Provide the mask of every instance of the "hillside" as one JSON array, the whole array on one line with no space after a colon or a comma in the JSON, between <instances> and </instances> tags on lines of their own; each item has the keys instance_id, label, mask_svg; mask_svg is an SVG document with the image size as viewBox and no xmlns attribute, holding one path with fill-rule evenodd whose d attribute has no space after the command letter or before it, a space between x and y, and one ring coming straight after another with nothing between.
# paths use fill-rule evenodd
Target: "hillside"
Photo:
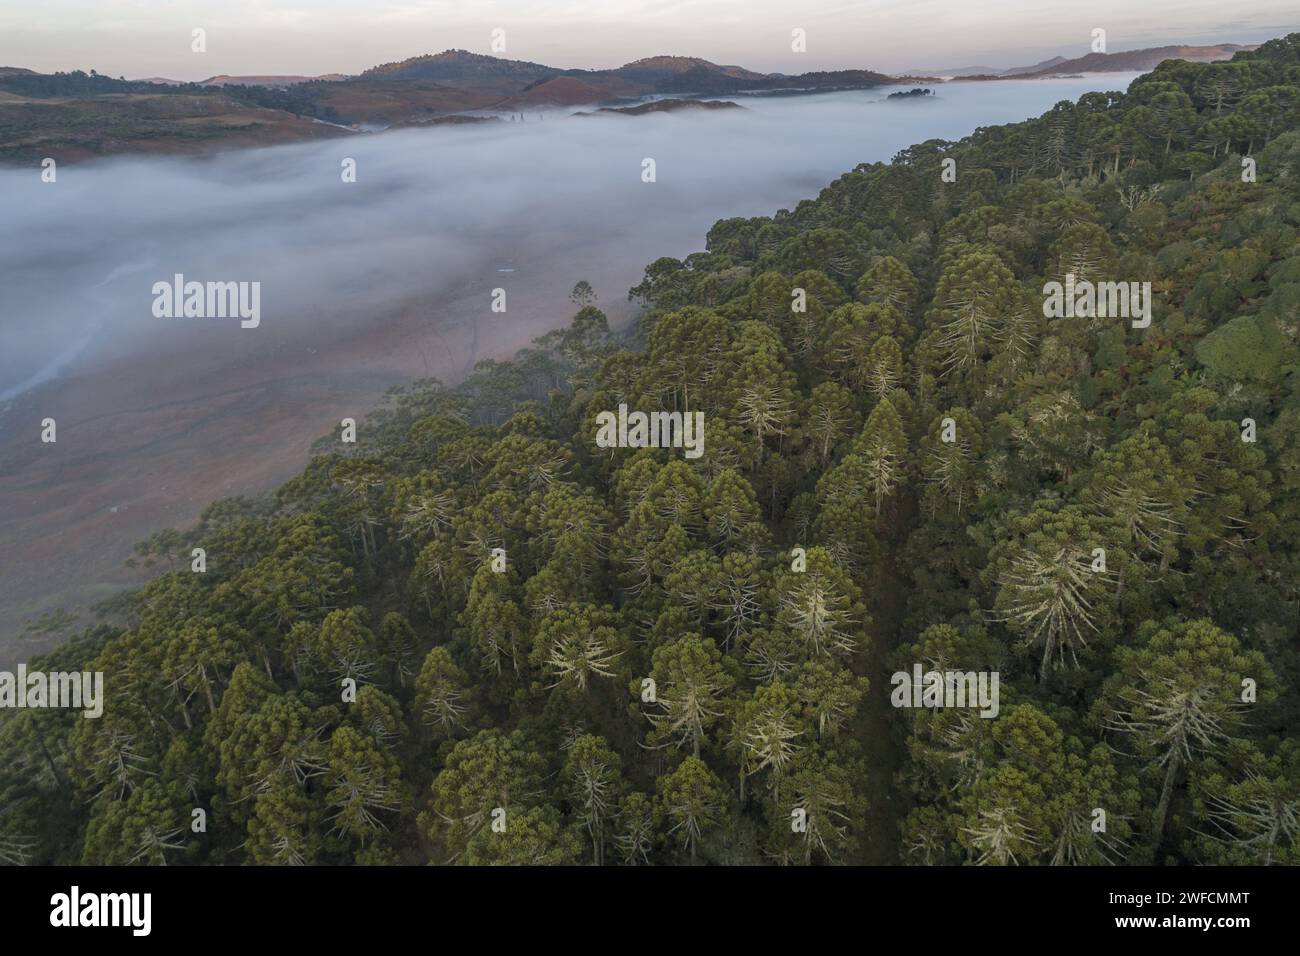
<instances>
[{"instance_id":1,"label":"hillside","mask_svg":"<svg viewBox=\"0 0 1300 956\"><path fill-rule=\"evenodd\" d=\"M459 50L449 50L438 54L424 55L397 62L379 65L363 72L358 80L431 80L447 85L480 91L515 92L534 82L563 72L555 68L525 61L511 60Z\"/></svg>"},{"instance_id":2,"label":"hillside","mask_svg":"<svg viewBox=\"0 0 1300 956\"><path fill-rule=\"evenodd\" d=\"M227 86L234 85L275 87L286 87L308 82L328 82L344 80L350 78L343 74L334 73L317 76L287 75L215 75L199 82L200 86Z\"/></svg>"},{"instance_id":3,"label":"hillside","mask_svg":"<svg viewBox=\"0 0 1300 956\"><path fill-rule=\"evenodd\" d=\"M159 533L138 547L139 559L175 565L104 612L103 622L30 667L106 674L102 718L45 708L0 710L0 848L12 862L98 864L1151 865L1300 863L1294 819L1300 811L1300 325L1300 33L1218 63L1166 62L1121 93L1090 93L1027 121L905 148L889 163L861 163L792 209L716 222L697 254L654 260L630 295L647 307L634 337L615 341L587 283L575 285L573 319L508 362L484 362L455 390L428 379L397 390L357 428L355 444L323 434L306 469L266 498L214 501L196 526ZM627 412L683 415L676 447L652 447ZM1081 284L1135 283L1121 314L1100 315ZM1055 308L1063 281L1079 292L1067 313ZM189 828L193 807L207 810L207 830Z\"/></svg>"},{"instance_id":4,"label":"hillside","mask_svg":"<svg viewBox=\"0 0 1300 956\"><path fill-rule=\"evenodd\" d=\"M1092 53L1073 59L1059 59L1040 68L1030 67L1005 71L1000 75L1025 77L1092 72L1131 72L1151 70L1164 60L1183 60L1191 62L1213 62L1230 59L1239 51L1247 51L1255 48L1236 44L1220 44L1212 46L1168 46L1110 53Z\"/></svg>"},{"instance_id":5,"label":"hillside","mask_svg":"<svg viewBox=\"0 0 1300 956\"><path fill-rule=\"evenodd\" d=\"M110 93L81 97L29 97L0 91L0 162L36 164L50 155L65 163L125 152L183 154L225 149L264 146L349 135L346 131L280 110L261 108L224 95L209 93L181 97L160 93Z\"/></svg>"},{"instance_id":6,"label":"hillside","mask_svg":"<svg viewBox=\"0 0 1300 956\"><path fill-rule=\"evenodd\" d=\"M1029 66L1016 67L1000 71L984 71L988 72L998 72L1004 76L1017 76L1042 72L1060 66L1066 62L1066 58L1059 55Z\"/></svg>"},{"instance_id":7,"label":"hillside","mask_svg":"<svg viewBox=\"0 0 1300 956\"><path fill-rule=\"evenodd\" d=\"M734 66L720 66L702 58L660 55L636 60L611 71L628 79L654 86L665 81L674 81L684 76L716 76L745 81L763 80L765 75Z\"/></svg>"},{"instance_id":8,"label":"hillside","mask_svg":"<svg viewBox=\"0 0 1300 956\"><path fill-rule=\"evenodd\" d=\"M569 106L602 102L620 95L635 95L637 89L629 84L619 94L607 83L598 86L577 77L569 75L550 76L527 87L523 91L492 104L492 109L511 111L542 107Z\"/></svg>"},{"instance_id":9,"label":"hillside","mask_svg":"<svg viewBox=\"0 0 1300 956\"><path fill-rule=\"evenodd\" d=\"M13 104L15 98L76 109L35 109L0 117L6 129L19 130L10 142L0 138L0 161L27 161L36 142L55 154L66 144L66 160L125 151L184 151L291 141L321 135L309 120L373 130L393 126L425 125L434 117L484 110L506 112L585 105L616 104L648 96L703 96L771 91L812 91L871 88L894 82L889 76L864 69L787 76L759 74L736 66L720 66L699 58L660 56L638 60L613 70L563 70L535 63L452 50L375 66L358 76L216 75L196 84L159 77L131 81L85 72L42 74L19 68L0 68L0 104ZM111 96L177 96L177 103L167 105L137 100L124 112ZM213 115L228 110L229 100L210 100L217 91L239 104L239 115L215 122ZM154 114L185 120L183 126L162 130ZM98 135L98 127L115 127L114 135Z\"/></svg>"},{"instance_id":10,"label":"hillside","mask_svg":"<svg viewBox=\"0 0 1300 956\"><path fill-rule=\"evenodd\" d=\"M345 124L356 123L386 126L405 121L418 121L435 116L491 108L498 100L497 90L477 89L470 91L428 79L357 78L350 80L291 87L292 91L305 90L310 101L301 108L310 114L332 118Z\"/></svg>"},{"instance_id":11,"label":"hillside","mask_svg":"<svg viewBox=\"0 0 1300 956\"><path fill-rule=\"evenodd\" d=\"M908 71L918 75L928 75L955 78L963 78L997 76L1004 77L1019 76L1042 72L1065 62L1067 58L1060 56L1055 56L1032 65L1005 69L987 66L970 66Z\"/></svg>"},{"instance_id":12,"label":"hillside","mask_svg":"<svg viewBox=\"0 0 1300 956\"><path fill-rule=\"evenodd\" d=\"M929 72L962 80L976 80L1043 77L1062 75L1076 75L1081 73L1138 72L1150 70L1166 59L1180 59L1192 62L1213 62L1230 59L1236 52L1253 50L1253 46L1226 43L1210 46L1171 45L1112 53L1093 53L1072 59L1056 56L1032 65L1002 69L986 67L967 67Z\"/></svg>"}]
</instances>

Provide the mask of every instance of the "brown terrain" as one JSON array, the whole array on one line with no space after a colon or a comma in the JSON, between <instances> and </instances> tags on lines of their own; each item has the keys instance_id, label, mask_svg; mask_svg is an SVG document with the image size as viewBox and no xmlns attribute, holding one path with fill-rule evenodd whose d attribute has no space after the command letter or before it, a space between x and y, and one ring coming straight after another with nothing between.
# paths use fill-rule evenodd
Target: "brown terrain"
<instances>
[{"instance_id":1,"label":"brown terrain","mask_svg":"<svg viewBox=\"0 0 1300 956\"><path fill-rule=\"evenodd\" d=\"M497 116L483 116L459 114L454 114L433 117L429 119L413 119L403 120L393 124L387 128L392 130L446 126L468 126L504 122L504 118Z\"/></svg>"},{"instance_id":2,"label":"brown terrain","mask_svg":"<svg viewBox=\"0 0 1300 956\"><path fill-rule=\"evenodd\" d=\"M351 135L350 131L306 117L246 104L219 93L188 96L175 94L111 93L99 96L34 98L0 90L0 160L35 162L50 155L65 163L124 152L152 152L174 154L202 153L216 149L253 147Z\"/></svg>"},{"instance_id":3,"label":"brown terrain","mask_svg":"<svg viewBox=\"0 0 1300 956\"><path fill-rule=\"evenodd\" d=\"M605 84L600 87L574 76L559 76L546 79L522 92L492 104L491 109L512 111L543 107L570 106L600 102L615 96L627 96L636 95L637 86L633 84Z\"/></svg>"},{"instance_id":4,"label":"brown terrain","mask_svg":"<svg viewBox=\"0 0 1300 956\"><path fill-rule=\"evenodd\" d=\"M191 526L205 505L221 497L266 492L302 469L313 441L335 430L341 417L363 418L390 386L429 376L455 383L483 358L507 358L548 330L568 322L575 308L567 297L574 281L573 261L587 253L557 247L533 257L513 275L510 318L487 312L482 289L499 281L491 269L462 277L458 286L409 303L395 314L375 315L362 295L352 305L357 322L329 336L282 337L268 316L257 331L194 326L173 337L164 354L118 355L68 372L56 382L23 394L0 409L0 670L48 649L95 620L91 607L156 573L127 567L134 543L163 528ZM625 289L638 268L607 256L587 274L597 288ZM619 295L604 306L613 324L629 321L633 308ZM57 442L40 443L40 421L47 416L57 420Z\"/></svg>"},{"instance_id":5,"label":"brown terrain","mask_svg":"<svg viewBox=\"0 0 1300 956\"><path fill-rule=\"evenodd\" d=\"M334 110L346 122L388 126L406 120L415 120L469 110L490 109L500 99L494 92L483 90L467 91L429 80L358 79L354 81L332 83L322 89L317 101L321 107Z\"/></svg>"},{"instance_id":6,"label":"brown terrain","mask_svg":"<svg viewBox=\"0 0 1300 956\"><path fill-rule=\"evenodd\" d=\"M808 73L797 76L769 75L689 57L654 56L611 70L564 70L538 64L452 50L374 67L357 76L217 75L195 84L158 77L128 82L86 72L40 74L18 67L0 67L0 162L30 164L48 156L67 162L126 152L190 153L300 141L325 136L427 124L429 120L466 113L509 112L591 105L618 107L646 96L718 96L754 91L868 88L897 82L887 75L865 70Z\"/></svg>"},{"instance_id":7,"label":"brown terrain","mask_svg":"<svg viewBox=\"0 0 1300 956\"><path fill-rule=\"evenodd\" d=\"M1213 62L1229 59L1238 51L1255 49L1254 47L1234 44L1220 44L1212 46L1168 46L1110 53L1092 53L1073 59L1069 59L1037 72L1020 75L1026 77L1093 72L1145 71L1153 68L1165 60L1177 59L1193 62Z\"/></svg>"},{"instance_id":8,"label":"brown terrain","mask_svg":"<svg viewBox=\"0 0 1300 956\"><path fill-rule=\"evenodd\" d=\"M1149 71L1165 60L1177 59L1193 62L1214 62L1231 59L1236 52L1254 50L1254 45L1219 44L1211 46L1167 46L1109 53L1092 53L1072 59L1054 58L1043 66L1015 68L994 73L984 73L955 76L956 81L979 81L1001 79L1025 79L1070 76L1093 72L1142 72Z\"/></svg>"}]
</instances>

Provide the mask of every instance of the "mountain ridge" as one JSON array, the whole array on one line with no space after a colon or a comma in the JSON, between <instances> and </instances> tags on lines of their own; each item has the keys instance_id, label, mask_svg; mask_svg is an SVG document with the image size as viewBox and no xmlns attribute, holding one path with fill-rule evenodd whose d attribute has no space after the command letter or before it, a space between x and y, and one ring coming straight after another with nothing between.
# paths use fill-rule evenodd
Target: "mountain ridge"
<instances>
[{"instance_id":1,"label":"mountain ridge","mask_svg":"<svg viewBox=\"0 0 1300 956\"><path fill-rule=\"evenodd\" d=\"M1091 52L1079 57L1069 58L1058 55L1026 66L1017 66L1004 69L976 66L912 72L923 72L942 77L957 79L1017 78L1045 77L1066 73L1093 72L1125 72L1151 70L1165 59L1182 59L1191 62L1213 62L1229 59L1238 52L1255 50L1258 46L1250 44L1223 43L1208 45L1174 44L1105 53Z\"/></svg>"},{"instance_id":2,"label":"mountain ridge","mask_svg":"<svg viewBox=\"0 0 1300 956\"><path fill-rule=\"evenodd\" d=\"M395 126L426 125L434 118L485 112L517 112L554 108L623 106L644 99L800 94L946 82L940 77L914 74L891 75L868 69L812 71L798 74L762 73L697 57L655 54L608 69L564 69L530 61L450 49L375 65L357 75L217 74L195 84L157 76L141 80L115 79L92 70L44 74L20 67L0 67L0 160L25 161L61 150L74 159L125 151L222 148L237 139L239 146L264 145L354 130L372 132ZM1225 59L1254 48L1233 43L1210 46L1175 45L1068 59L1057 57L994 74L954 77L952 81L1047 77L1072 71L1148 69L1163 59L1185 57L1199 63ZM111 116L115 135L102 133Z\"/></svg>"}]
</instances>

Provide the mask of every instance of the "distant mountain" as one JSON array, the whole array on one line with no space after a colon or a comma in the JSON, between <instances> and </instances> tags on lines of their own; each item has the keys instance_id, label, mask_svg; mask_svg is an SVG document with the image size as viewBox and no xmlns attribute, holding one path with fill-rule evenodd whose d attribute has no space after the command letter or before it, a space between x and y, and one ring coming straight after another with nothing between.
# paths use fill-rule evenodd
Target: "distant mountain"
<instances>
[{"instance_id":1,"label":"distant mountain","mask_svg":"<svg viewBox=\"0 0 1300 956\"><path fill-rule=\"evenodd\" d=\"M1066 58L1061 56L1055 56L1027 67L1017 67L1000 71L1000 75L1005 76L1013 76L1036 73L1051 69L1067 62Z\"/></svg>"},{"instance_id":2,"label":"distant mountain","mask_svg":"<svg viewBox=\"0 0 1300 956\"><path fill-rule=\"evenodd\" d=\"M766 78L765 74L750 71L738 66L721 66L700 58L661 55L640 59L624 65L613 72L628 79L652 84L666 82L674 82L683 77L693 77L717 75L745 81L760 81Z\"/></svg>"},{"instance_id":3,"label":"distant mountain","mask_svg":"<svg viewBox=\"0 0 1300 956\"><path fill-rule=\"evenodd\" d=\"M909 70L908 74L948 77L962 77L980 75L999 75L1002 71L995 67L983 66L968 66L957 68L923 69Z\"/></svg>"},{"instance_id":4,"label":"distant mountain","mask_svg":"<svg viewBox=\"0 0 1300 956\"><path fill-rule=\"evenodd\" d=\"M993 76L998 77L1019 75L1038 72L1066 62L1066 57L1056 56L1031 66L1006 69L988 66L967 66L963 67L908 71L912 74L954 78L986 77Z\"/></svg>"},{"instance_id":5,"label":"distant mountain","mask_svg":"<svg viewBox=\"0 0 1300 956\"><path fill-rule=\"evenodd\" d=\"M318 81L325 82L339 81L349 78L346 74L331 73L319 76L279 75L249 75L245 76L227 75L218 75L196 82L200 86L215 86L219 87L239 85L282 89L299 84ZM156 76L137 79L131 82L168 86L178 86L187 85L192 82Z\"/></svg>"},{"instance_id":6,"label":"distant mountain","mask_svg":"<svg viewBox=\"0 0 1300 956\"><path fill-rule=\"evenodd\" d=\"M619 78L644 86L642 93L712 95L780 90L861 88L893 83L894 78L884 74L866 70L849 70L816 72L794 75L757 73L737 66L721 66L700 58L658 56L635 61L609 72Z\"/></svg>"},{"instance_id":7,"label":"distant mountain","mask_svg":"<svg viewBox=\"0 0 1300 956\"><path fill-rule=\"evenodd\" d=\"M839 70L810 72L793 76L767 77L761 84L753 88L761 90L824 90L858 88L868 88L884 85L890 85L915 78L909 77L901 78L868 70Z\"/></svg>"},{"instance_id":8,"label":"distant mountain","mask_svg":"<svg viewBox=\"0 0 1300 956\"><path fill-rule=\"evenodd\" d=\"M869 70L841 70L792 75L759 73L737 65L722 65L697 57L655 55L603 70L567 69L453 49L373 66L358 75L329 74L321 76L270 74L213 76L196 83L159 76L138 80L118 80L91 72L42 74L16 67L0 68L0 92L9 103L16 97L74 97L107 111L113 102L99 97L128 94L197 94L218 87L249 107L368 130L401 124L426 125L434 117L482 111L511 112L578 106L622 106L647 97L691 98L872 88L901 82L885 74Z\"/></svg>"},{"instance_id":9,"label":"distant mountain","mask_svg":"<svg viewBox=\"0 0 1300 956\"><path fill-rule=\"evenodd\" d=\"M1210 62L1229 59L1238 51L1256 49L1252 45L1221 44L1212 46L1182 46L1174 45L1111 53L1092 53L1073 59L1055 56L1031 65L1004 69L976 66L925 71L934 75L966 80L1020 77L1039 77L1094 72L1123 72L1148 71L1166 59L1179 59L1197 62Z\"/></svg>"},{"instance_id":10,"label":"distant mountain","mask_svg":"<svg viewBox=\"0 0 1300 956\"><path fill-rule=\"evenodd\" d=\"M1211 46L1167 46L1111 53L1091 53L1081 57L1063 60L1059 58L1048 66L1039 65L1002 72L1002 76L1040 76L1097 72L1129 72L1150 70L1165 60L1178 59L1196 62L1211 62L1229 59L1238 51L1255 49L1255 45L1219 44Z\"/></svg>"},{"instance_id":11,"label":"distant mountain","mask_svg":"<svg viewBox=\"0 0 1300 956\"><path fill-rule=\"evenodd\" d=\"M446 85L478 90L506 87L509 92L515 92L537 81L566 72L559 69L526 61L506 59L459 50L449 50L441 53L417 56L402 61L382 64L364 71L356 80L430 80Z\"/></svg>"},{"instance_id":12,"label":"distant mountain","mask_svg":"<svg viewBox=\"0 0 1300 956\"><path fill-rule=\"evenodd\" d=\"M272 88L281 88L312 81L334 82L350 78L345 74L332 73L318 76L276 75L258 75L242 76L220 75L214 76L200 82L203 86L222 86L233 85L260 86ZM176 82L163 80L160 82Z\"/></svg>"},{"instance_id":13,"label":"distant mountain","mask_svg":"<svg viewBox=\"0 0 1300 956\"><path fill-rule=\"evenodd\" d=\"M378 65L358 75L216 75L196 84L160 77L129 81L83 71L43 74L19 67L0 67L0 120L26 132L20 143L0 144L0 158L29 157L39 141L66 145L78 156L134 149L188 149L232 143L281 142L397 126L426 125L445 116L592 106L635 112L660 112L680 107L637 103L653 97L680 100L930 85L941 82L932 73L973 81L1105 71L1146 71L1165 59L1221 60L1249 47L1223 43L1213 47L1171 46L1067 59L1058 56L1029 66L969 75L986 67L971 67L899 77L864 69L810 72L796 75L756 72L737 65L722 65L697 57L655 55L603 70L567 69L453 49ZM130 123L123 136L103 134L125 109Z\"/></svg>"},{"instance_id":14,"label":"distant mountain","mask_svg":"<svg viewBox=\"0 0 1300 956\"><path fill-rule=\"evenodd\" d=\"M683 94L706 95L791 88L815 89L870 86L891 83L894 79L884 74L865 70L851 70L790 76L755 72L736 65L720 65L701 58L660 55L636 60L614 69L600 70L560 69L541 64L452 50L377 66L346 82L364 83L376 80L425 80L480 93L492 91L502 93L501 109L550 104L566 105L656 94Z\"/></svg>"}]
</instances>

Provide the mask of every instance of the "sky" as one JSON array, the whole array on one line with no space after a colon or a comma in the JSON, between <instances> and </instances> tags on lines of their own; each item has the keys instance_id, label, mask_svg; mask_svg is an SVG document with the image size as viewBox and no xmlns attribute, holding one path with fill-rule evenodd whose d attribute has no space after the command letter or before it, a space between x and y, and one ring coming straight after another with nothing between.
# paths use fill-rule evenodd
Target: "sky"
<instances>
[{"instance_id":1,"label":"sky","mask_svg":"<svg viewBox=\"0 0 1300 956\"><path fill-rule=\"evenodd\" d=\"M663 54L694 56L768 72L858 68L895 72L976 66L1023 66L1054 55L1076 56L1088 53L1094 28L1106 29L1109 52L1170 44L1252 43L1300 29L1296 0L1253 0L1248 4L1226 4L1220 0L1002 0L995 4L977 0L36 0L0 0L0 66L19 66L44 72L92 68L109 75L197 80L215 75L357 73L373 65L453 48L491 54L492 30L505 30L505 56L569 68L611 68L641 57ZM207 52L191 51L193 29L206 30ZM794 29L806 31L806 52L791 51Z\"/></svg>"}]
</instances>

